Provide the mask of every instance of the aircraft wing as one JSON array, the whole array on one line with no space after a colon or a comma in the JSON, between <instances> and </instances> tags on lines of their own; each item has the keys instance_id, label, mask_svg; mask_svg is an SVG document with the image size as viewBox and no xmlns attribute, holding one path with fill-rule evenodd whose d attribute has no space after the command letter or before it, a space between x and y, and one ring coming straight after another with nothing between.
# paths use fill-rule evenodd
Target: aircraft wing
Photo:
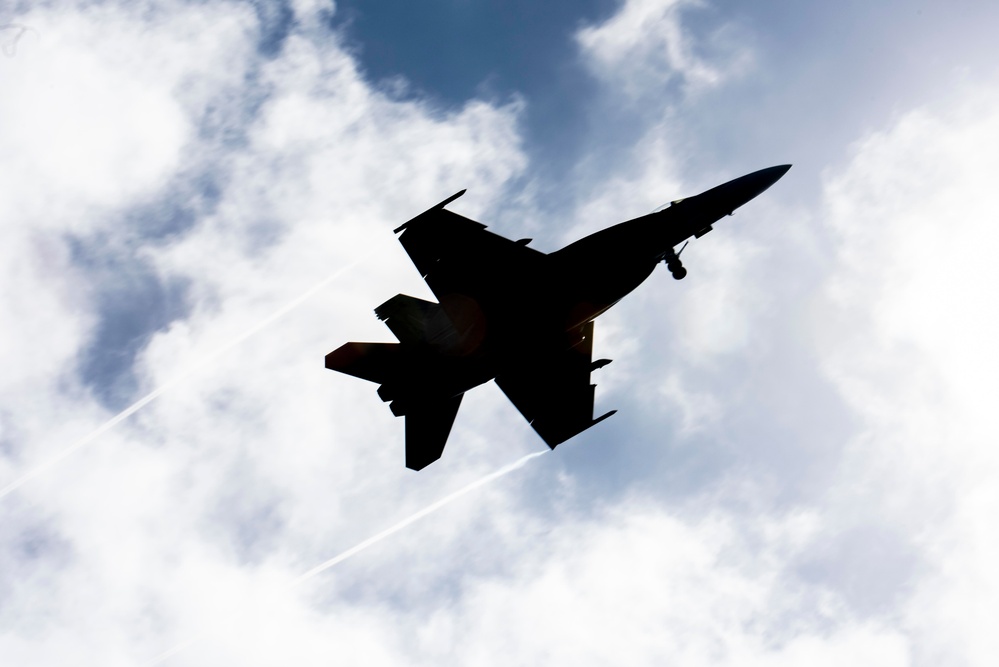
<instances>
[{"instance_id":1,"label":"aircraft wing","mask_svg":"<svg viewBox=\"0 0 999 667\"><path fill-rule=\"evenodd\" d=\"M570 339L568 347L561 343L548 346L542 344L532 357L499 373L496 378L497 384L546 443L552 448L617 412L611 411L596 419L593 418L594 393L595 385L590 383L590 372L607 364L609 360L592 361L593 321L582 326Z\"/></svg>"},{"instance_id":2,"label":"aircraft wing","mask_svg":"<svg viewBox=\"0 0 999 667\"><path fill-rule=\"evenodd\" d=\"M458 329L463 329L461 319L469 317L468 304L461 297L470 297L481 308L501 318L507 306L516 295L537 287L537 272L542 270L546 255L527 246L530 239L514 241L487 231L485 225L442 208L462 193L458 193L394 230L402 233L399 240L426 282Z\"/></svg>"},{"instance_id":3,"label":"aircraft wing","mask_svg":"<svg viewBox=\"0 0 999 667\"><path fill-rule=\"evenodd\" d=\"M543 277L550 264L547 255L526 246L529 239L514 241L487 231L484 225L442 208L461 195L462 191L409 221L395 230L401 243L460 335L474 345L476 329L521 327L523 298L547 282ZM593 420L594 386L590 384L590 372L609 361L592 362L593 325L591 321L570 334L541 329L535 332L540 338L525 341L523 353L514 363L506 364L496 378L497 384L545 441L552 448L614 413L610 412ZM410 431L410 412L407 412L407 457L410 437L426 427L414 420ZM426 464L440 457L440 449L426 447Z\"/></svg>"}]
</instances>

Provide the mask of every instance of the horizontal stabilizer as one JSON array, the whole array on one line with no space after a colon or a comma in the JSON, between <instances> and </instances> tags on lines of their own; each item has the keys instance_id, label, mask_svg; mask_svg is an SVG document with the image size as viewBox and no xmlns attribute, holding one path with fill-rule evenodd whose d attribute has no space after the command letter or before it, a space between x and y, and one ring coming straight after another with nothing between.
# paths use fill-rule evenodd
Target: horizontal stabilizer
<instances>
[{"instance_id":1,"label":"horizontal stabilizer","mask_svg":"<svg viewBox=\"0 0 999 667\"><path fill-rule=\"evenodd\" d=\"M464 394L459 395L442 400L417 404L409 408L406 413L406 467L415 470L421 470L441 457L444 448Z\"/></svg>"},{"instance_id":2,"label":"horizontal stabilizer","mask_svg":"<svg viewBox=\"0 0 999 667\"><path fill-rule=\"evenodd\" d=\"M349 342L326 355L325 364L326 368L381 384L386 382L397 372L401 351L399 343L383 343Z\"/></svg>"}]
</instances>

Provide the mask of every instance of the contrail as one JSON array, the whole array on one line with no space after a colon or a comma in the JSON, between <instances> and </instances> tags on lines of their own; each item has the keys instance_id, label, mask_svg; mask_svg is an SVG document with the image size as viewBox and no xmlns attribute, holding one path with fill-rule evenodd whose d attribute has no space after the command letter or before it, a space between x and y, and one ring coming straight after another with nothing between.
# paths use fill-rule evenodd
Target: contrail
<instances>
[{"instance_id":1,"label":"contrail","mask_svg":"<svg viewBox=\"0 0 999 667\"><path fill-rule=\"evenodd\" d=\"M530 460L548 452L546 450L526 455L517 461L502 468L450 494L403 520L306 572L293 581L287 588L295 588L318 574L334 566L361 551L375 544L459 498L476 489L523 466Z\"/></svg>"},{"instance_id":2,"label":"contrail","mask_svg":"<svg viewBox=\"0 0 999 667\"><path fill-rule=\"evenodd\" d=\"M142 408L163 393L203 368L210 362L226 353L297 307L331 282L367 259L369 254L332 274L228 343L219 347L205 355L202 359L155 389L116 415L89 434L57 454L0 489L0 499L10 494L27 482L54 467L72 454L93 441L107 431Z\"/></svg>"},{"instance_id":3,"label":"contrail","mask_svg":"<svg viewBox=\"0 0 999 667\"><path fill-rule=\"evenodd\" d=\"M312 578L371 546L387 538L406 527L471 492L522 467L530 460L545 454L547 450L532 453L485 476L446 496L386 529L302 574L282 589L292 590ZM205 633L180 643L143 664L143 667L152 667L159 664L201 640L212 635Z\"/></svg>"},{"instance_id":4,"label":"contrail","mask_svg":"<svg viewBox=\"0 0 999 667\"><path fill-rule=\"evenodd\" d=\"M17 33L8 41L4 41L1 48L5 56L13 58L17 52L17 46L22 37L29 32L35 33L38 36L38 32L29 26L13 23L0 25L0 32L8 29L17 30Z\"/></svg>"}]
</instances>

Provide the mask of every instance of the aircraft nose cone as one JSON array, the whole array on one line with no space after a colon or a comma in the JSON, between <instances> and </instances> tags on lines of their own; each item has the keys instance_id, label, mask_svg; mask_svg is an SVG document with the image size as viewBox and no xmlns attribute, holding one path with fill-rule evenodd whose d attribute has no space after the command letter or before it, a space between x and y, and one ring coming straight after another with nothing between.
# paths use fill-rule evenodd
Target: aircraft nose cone
<instances>
[{"instance_id":1,"label":"aircraft nose cone","mask_svg":"<svg viewBox=\"0 0 999 667\"><path fill-rule=\"evenodd\" d=\"M787 173L793 165L787 164L785 165L779 165L761 170L754 173L759 175L761 182L766 182L761 191L767 189Z\"/></svg>"},{"instance_id":2,"label":"aircraft nose cone","mask_svg":"<svg viewBox=\"0 0 999 667\"><path fill-rule=\"evenodd\" d=\"M740 205L756 197L775 183L790 169L792 165L788 164L763 169L736 179L727 184L731 186L732 194L742 200Z\"/></svg>"},{"instance_id":3,"label":"aircraft nose cone","mask_svg":"<svg viewBox=\"0 0 999 667\"><path fill-rule=\"evenodd\" d=\"M710 190L702 195L706 200L711 202L720 209L724 209L724 213L730 213L754 198L770 187L790 169L792 165L788 164L767 168L742 176Z\"/></svg>"}]
</instances>

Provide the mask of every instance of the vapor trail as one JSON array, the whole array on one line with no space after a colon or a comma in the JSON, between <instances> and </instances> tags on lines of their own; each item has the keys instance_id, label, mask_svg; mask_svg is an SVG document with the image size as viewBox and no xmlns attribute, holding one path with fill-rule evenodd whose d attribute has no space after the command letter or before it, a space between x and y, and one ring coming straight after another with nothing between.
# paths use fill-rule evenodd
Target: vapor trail
<instances>
[{"instance_id":1,"label":"vapor trail","mask_svg":"<svg viewBox=\"0 0 999 667\"><path fill-rule=\"evenodd\" d=\"M93 441L101 435L142 408L163 393L205 367L209 363L229 351L299 306L331 282L367 259L368 255L335 272L228 343L211 351L199 360L116 415L89 434L57 454L0 489L0 499L10 494L27 482L54 467L75 452Z\"/></svg>"},{"instance_id":2,"label":"vapor trail","mask_svg":"<svg viewBox=\"0 0 999 667\"><path fill-rule=\"evenodd\" d=\"M530 460L545 454L547 450L532 453L485 476L446 496L386 529L302 574L282 589L292 590L315 576L388 537L467 494L485 485L522 467ZM178 644L145 663L142 667L152 667L159 664L201 640L210 637L208 632Z\"/></svg>"},{"instance_id":3,"label":"vapor trail","mask_svg":"<svg viewBox=\"0 0 999 667\"><path fill-rule=\"evenodd\" d=\"M522 467L530 460L544 454L547 450L526 455L517 461L502 468L450 494L403 520L306 572L293 581L287 588L291 589L300 585L309 579L388 537L406 527L470 492L494 480Z\"/></svg>"}]
</instances>

